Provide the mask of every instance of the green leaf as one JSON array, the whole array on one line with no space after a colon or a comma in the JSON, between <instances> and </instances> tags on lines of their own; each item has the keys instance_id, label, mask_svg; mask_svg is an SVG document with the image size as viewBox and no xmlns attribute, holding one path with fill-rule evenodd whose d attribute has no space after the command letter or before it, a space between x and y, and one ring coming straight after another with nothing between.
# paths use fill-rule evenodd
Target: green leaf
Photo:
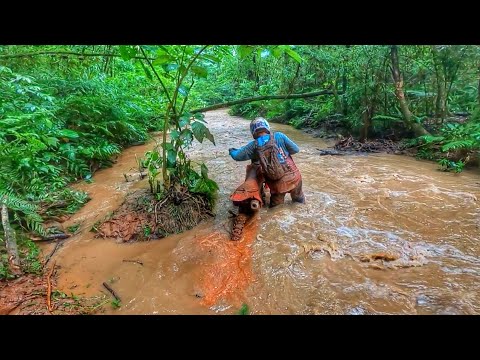
<instances>
[{"instance_id":1,"label":"green leaf","mask_svg":"<svg viewBox=\"0 0 480 360\"><path fill-rule=\"evenodd\" d=\"M249 313L249 308L247 304L243 304L241 308L237 314L240 315L248 315Z\"/></svg>"},{"instance_id":2,"label":"green leaf","mask_svg":"<svg viewBox=\"0 0 480 360\"><path fill-rule=\"evenodd\" d=\"M201 143L202 143L204 138L208 139L215 145L214 137L213 136L210 132L208 128L202 123L198 121L195 121L192 125L192 131L195 138Z\"/></svg>"},{"instance_id":3,"label":"green leaf","mask_svg":"<svg viewBox=\"0 0 480 360\"><path fill-rule=\"evenodd\" d=\"M157 58L162 55L164 55L168 53L168 51L166 51L166 49L162 46L159 47L161 48L156 49Z\"/></svg>"},{"instance_id":4,"label":"green leaf","mask_svg":"<svg viewBox=\"0 0 480 360\"><path fill-rule=\"evenodd\" d=\"M241 59L248 57L253 52L255 48L253 46L247 45L241 45L238 47L238 51Z\"/></svg>"},{"instance_id":5,"label":"green leaf","mask_svg":"<svg viewBox=\"0 0 480 360\"><path fill-rule=\"evenodd\" d=\"M137 53L137 49L135 47L131 46L129 46L121 45L119 48L122 59L127 61L131 59L136 56Z\"/></svg>"},{"instance_id":6,"label":"green leaf","mask_svg":"<svg viewBox=\"0 0 480 360\"><path fill-rule=\"evenodd\" d=\"M151 73L149 69L145 67L144 69L147 77L149 80L153 80L151 79L153 78Z\"/></svg>"},{"instance_id":7,"label":"green leaf","mask_svg":"<svg viewBox=\"0 0 480 360\"><path fill-rule=\"evenodd\" d=\"M153 61L153 65L162 65L166 64L175 60L175 59L172 55L166 54L162 54L164 55L160 55Z\"/></svg>"},{"instance_id":8,"label":"green leaf","mask_svg":"<svg viewBox=\"0 0 480 360\"><path fill-rule=\"evenodd\" d=\"M470 148L474 145L473 141L469 140L457 140L459 141L454 141L446 144L443 146L441 150L444 152L457 149L465 148L469 149Z\"/></svg>"},{"instance_id":9,"label":"green leaf","mask_svg":"<svg viewBox=\"0 0 480 360\"><path fill-rule=\"evenodd\" d=\"M170 50L165 46L161 45L159 45L157 50L156 51L158 55L165 54L169 54Z\"/></svg>"},{"instance_id":10,"label":"green leaf","mask_svg":"<svg viewBox=\"0 0 480 360\"><path fill-rule=\"evenodd\" d=\"M182 77L183 76L184 76L187 71L186 67L184 65L180 65L182 66L179 66L179 70L178 70Z\"/></svg>"},{"instance_id":11,"label":"green leaf","mask_svg":"<svg viewBox=\"0 0 480 360\"><path fill-rule=\"evenodd\" d=\"M152 80L152 76L150 70L145 66L143 62L141 62L141 66L142 66L146 75L148 79Z\"/></svg>"},{"instance_id":12,"label":"green leaf","mask_svg":"<svg viewBox=\"0 0 480 360\"><path fill-rule=\"evenodd\" d=\"M435 93L430 92L426 92L422 90L406 90L405 93L406 93L413 96L422 97L432 97L436 95Z\"/></svg>"},{"instance_id":13,"label":"green leaf","mask_svg":"<svg viewBox=\"0 0 480 360\"><path fill-rule=\"evenodd\" d=\"M285 52L293 59L299 63L302 63L303 60L299 54L295 51L290 48L286 47L288 48L285 48Z\"/></svg>"},{"instance_id":14,"label":"green leaf","mask_svg":"<svg viewBox=\"0 0 480 360\"><path fill-rule=\"evenodd\" d=\"M50 146L55 147L58 145L59 141L56 137L44 137L43 140L46 144Z\"/></svg>"},{"instance_id":15,"label":"green leaf","mask_svg":"<svg viewBox=\"0 0 480 360\"><path fill-rule=\"evenodd\" d=\"M151 153L150 157L151 161L155 161L159 159L160 156L158 152L157 151L153 151L155 152Z\"/></svg>"},{"instance_id":16,"label":"green leaf","mask_svg":"<svg viewBox=\"0 0 480 360\"><path fill-rule=\"evenodd\" d=\"M66 129L62 129L57 132L58 136L67 138L72 139L79 138L79 134L76 132L72 130Z\"/></svg>"},{"instance_id":17,"label":"green leaf","mask_svg":"<svg viewBox=\"0 0 480 360\"><path fill-rule=\"evenodd\" d=\"M167 158L169 165L173 167L175 165L177 154L175 150L173 149L171 149L167 151Z\"/></svg>"},{"instance_id":18,"label":"green leaf","mask_svg":"<svg viewBox=\"0 0 480 360\"><path fill-rule=\"evenodd\" d=\"M195 113L194 116L195 119L202 122L206 123L206 121L204 119L204 114L199 112L200 113Z\"/></svg>"},{"instance_id":19,"label":"green leaf","mask_svg":"<svg viewBox=\"0 0 480 360\"><path fill-rule=\"evenodd\" d=\"M183 116L180 118L179 125L182 128L190 123L190 117L188 116Z\"/></svg>"},{"instance_id":20,"label":"green leaf","mask_svg":"<svg viewBox=\"0 0 480 360\"><path fill-rule=\"evenodd\" d=\"M191 143L191 142L193 139L193 135L192 131L188 129L183 129L180 135L180 140L184 143Z\"/></svg>"},{"instance_id":21,"label":"green leaf","mask_svg":"<svg viewBox=\"0 0 480 360\"><path fill-rule=\"evenodd\" d=\"M171 139L174 140L178 139L180 135L180 133L176 130L172 130L170 134Z\"/></svg>"},{"instance_id":22,"label":"green leaf","mask_svg":"<svg viewBox=\"0 0 480 360\"><path fill-rule=\"evenodd\" d=\"M195 65L191 67L192 70L197 76L205 78L208 74L208 72L206 68L199 66Z\"/></svg>"},{"instance_id":23,"label":"green leaf","mask_svg":"<svg viewBox=\"0 0 480 360\"><path fill-rule=\"evenodd\" d=\"M165 71L169 72L172 71L177 70L179 67L179 65L175 63L171 63L173 64L169 64L164 67Z\"/></svg>"},{"instance_id":24,"label":"green leaf","mask_svg":"<svg viewBox=\"0 0 480 360\"><path fill-rule=\"evenodd\" d=\"M179 90L178 88L179 93L186 97L186 95L187 97L189 92L188 88L183 85L180 85Z\"/></svg>"},{"instance_id":25,"label":"green leaf","mask_svg":"<svg viewBox=\"0 0 480 360\"><path fill-rule=\"evenodd\" d=\"M429 143L435 143L442 142L445 138L442 136L437 136L425 135L418 138L419 140L423 140L424 142L428 144Z\"/></svg>"},{"instance_id":26,"label":"green leaf","mask_svg":"<svg viewBox=\"0 0 480 360\"><path fill-rule=\"evenodd\" d=\"M280 58L283 52L282 48L281 48L277 46L278 47L275 47L272 51L272 53L275 58Z\"/></svg>"},{"instance_id":27,"label":"green leaf","mask_svg":"<svg viewBox=\"0 0 480 360\"><path fill-rule=\"evenodd\" d=\"M204 179L208 179L208 169L204 163L202 163L201 166L201 174Z\"/></svg>"},{"instance_id":28,"label":"green leaf","mask_svg":"<svg viewBox=\"0 0 480 360\"><path fill-rule=\"evenodd\" d=\"M215 63L219 63L220 61L220 59L219 58L212 55L206 54L204 54L199 57L202 59L206 59L210 61Z\"/></svg>"}]
</instances>

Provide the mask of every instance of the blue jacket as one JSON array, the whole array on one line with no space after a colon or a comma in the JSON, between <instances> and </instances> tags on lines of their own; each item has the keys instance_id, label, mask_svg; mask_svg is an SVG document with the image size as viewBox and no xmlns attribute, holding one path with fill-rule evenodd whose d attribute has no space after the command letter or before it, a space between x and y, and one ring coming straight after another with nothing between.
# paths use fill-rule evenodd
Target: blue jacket
<instances>
[{"instance_id":1,"label":"blue jacket","mask_svg":"<svg viewBox=\"0 0 480 360\"><path fill-rule=\"evenodd\" d=\"M230 149L229 153L232 158L237 161L258 160L255 151L255 141L257 142L258 146L262 146L267 143L270 139L271 134L266 134L254 140L239 149ZM274 132L274 139L280 151L278 155L279 160L281 163L285 163L286 159L291 155L299 152L299 147L291 140L284 134L280 132Z\"/></svg>"}]
</instances>

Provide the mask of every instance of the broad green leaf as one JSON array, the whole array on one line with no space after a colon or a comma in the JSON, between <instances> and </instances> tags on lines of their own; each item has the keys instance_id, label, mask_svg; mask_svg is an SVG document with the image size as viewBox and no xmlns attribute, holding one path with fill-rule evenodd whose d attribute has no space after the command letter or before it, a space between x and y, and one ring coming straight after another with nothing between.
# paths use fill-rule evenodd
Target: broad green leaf
<instances>
[{"instance_id":1,"label":"broad green leaf","mask_svg":"<svg viewBox=\"0 0 480 360\"><path fill-rule=\"evenodd\" d=\"M142 66L146 75L148 79L152 80L152 76L150 70L145 66L143 62L141 62L141 66Z\"/></svg>"},{"instance_id":2,"label":"broad green leaf","mask_svg":"<svg viewBox=\"0 0 480 360\"><path fill-rule=\"evenodd\" d=\"M194 116L195 119L204 123L208 123L204 120L204 116L205 117L203 113L197 112L199 113L195 113Z\"/></svg>"},{"instance_id":3,"label":"broad green leaf","mask_svg":"<svg viewBox=\"0 0 480 360\"><path fill-rule=\"evenodd\" d=\"M199 66L195 65L191 67L192 70L197 76L205 78L206 76L207 78L208 72L206 68Z\"/></svg>"},{"instance_id":4,"label":"broad green leaf","mask_svg":"<svg viewBox=\"0 0 480 360\"><path fill-rule=\"evenodd\" d=\"M48 129L52 129L53 125L52 121L51 121L48 119L44 119L44 123Z\"/></svg>"},{"instance_id":5,"label":"broad green leaf","mask_svg":"<svg viewBox=\"0 0 480 360\"><path fill-rule=\"evenodd\" d=\"M299 54L295 51L287 47L286 49L285 47L285 52L293 59L299 63L301 63L303 60Z\"/></svg>"},{"instance_id":6,"label":"broad green leaf","mask_svg":"<svg viewBox=\"0 0 480 360\"><path fill-rule=\"evenodd\" d=\"M195 138L201 143L202 143L204 138L208 139L215 145L214 137L213 136L210 132L208 128L202 123L198 121L195 121L192 125L192 131Z\"/></svg>"},{"instance_id":7,"label":"broad green leaf","mask_svg":"<svg viewBox=\"0 0 480 360\"><path fill-rule=\"evenodd\" d=\"M72 130L66 129L62 129L57 132L58 136L67 138L74 139L79 137L79 134L76 132Z\"/></svg>"},{"instance_id":8,"label":"broad green leaf","mask_svg":"<svg viewBox=\"0 0 480 360\"><path fill-rule=\"evenodd\" d=\"M182 128L190 123L190 117L188 116L183 116L180 118L179 125Z\"/></svg>"},{"instance_id":9,"label":"broad green leaf","mask_svg":"<svg viewBox=\"0 0 480 360\"><path fill-rule=\"evenodd\" d=\"M171 149L167 151L167 158L169 165L174 166L174 165L176 161L177 154L175 150L173 149Z\"/></svg>"},{"instance_id":10,"label":"broad green leaf","mask_svg":"<svg viewBox=\"0 0 480 360\"><path fill-rule=\"evenodd\" d=\"M179 93L186 97L186 95L187 97L189 92L188 88L183 85L180 85L179 90L178 88Z\"/></svg>"},{"instance_id":11,"label":"broad green leaf","mask_svg":"<svg viewBox=\"0 0 480 360\"><path fill-rule=\"evenodd\" d=\"M277 46L278 47L275 47L272 51L272 53L275 58L280 58L283 52L282 48L281 48Z\"/></svg>"},{"instance_id":12,"label":"broad green leaf","mask_svg":"<svg viewBox=\"0 0 480 360\"><path fill-rule=\"evenodd\" d=\"M44 137L43 140L47 145L55 147L58 145L59 141L56 137Z\"/></svg>"},{"instance_id":13,"label":"broad green leaf","mask_svg":"<svg viewBox=\"0 0 480 360\"><path fill-rule=\"evenodd\" d=\"M180 139L185 143L190 143L193 139L193 135L191 130L189 129L183 129L180 135Z\"/></svg>"},{"instance_id":14,"label":"broad green leaf","mask_svg":"<svg viewBox=\"0 0 480 360\"><path fill-rule=\"evenodd\" d=\"M248 57L253 52L255 48L253 46L241 45L238 47L238 51L241 59Z\"/></svg>"},{"instance_id":15,"label":"broad green leaf","mask_svg":"<svg viewBox=\"0 0 480 360\"><path fill-rule=\"evenodd\" d=\"M159 45L159 51L160 49L162 50L166 53L170 53L170 51L168 47L167 46Z\"/></svg>"},{"instance_id":16,"label":"broad green leaf","mask_svg":"<svg viewBox=\"0 0 480 360\"><path fill-rule=\"evenodd\" d=\"M120 50L120 54L122 58L122 59L127 61L133 58L137 55L137 50L136 48L132 46L120 45L119 50Z\"/></svg>"},{"instance_id":17,"label":"broad green leaf","mask_svg":"<svg viewBox=\"0 0 480 360\"><path fill-rule=\"evenodd\" d=\"M184 76L187 71L186 67L184 65L180 65L178 70L182 77L183 76Z\"/></svg>"},{"instance_id":18,"label":"broad green leaf","mask_svg":"<svg viewBox=\"0 0 480 360\"><path fill-rule=\"evenodd\" d=\"M122 45L119 47L120 54L123 60L129 60L130 58L128 54L128 46Z\"/></svg>"},{"instance_id":19,"label":"broad green leaf","mask_svg":"<svg viewBox=\"0 0 480 360\"><path fill-rule=\"evenodd\" d=\"M176 59L172 56L168 54L162 54L164 55L159 55L153 62L154 65L162 65L166 64L175 60Z\"/></svg>"},{"instance_id":20,"label":"broad green leaf","mask_svg":"<svg viewBox=\"0 0 480 360\"><path fill-rule=\"evenodd\" d=\"M151 155L150 157L152 161L155 161L159 159L159 153L156 151L154 151Z\"/></svg>"},{"instance_id":21,"label":"broad green leaf","mask_svg":"<svg viewBox=\"0 0 480 360\"><path fill-rule=\"evenodd\" d=\"M180 133L176 130L172 130L170 134L171 139L174 140L178 139L180 135Z\"/></svg>"}]
</instances>

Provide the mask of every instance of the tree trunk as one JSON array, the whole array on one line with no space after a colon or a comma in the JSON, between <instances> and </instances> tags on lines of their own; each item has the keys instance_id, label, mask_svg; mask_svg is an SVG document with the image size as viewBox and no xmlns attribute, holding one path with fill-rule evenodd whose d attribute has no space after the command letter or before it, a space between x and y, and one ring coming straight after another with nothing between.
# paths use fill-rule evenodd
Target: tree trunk
<instances>
[{"instance_id":1,"label":"tree trunk","mask_svg":"<svg viewBox=\"0 0 480 360\"><path fill-rule=\"evenodd\" d=\"M381 68L374 76L375 85L369 98L367 94L367 89L365 89L365 93L364 102L365 109L362 115L364 125L361 130L359 142L365 142L368 138L369 127L370 128L372 124L372 119L374 116L377 106L377 100L378 94L380 90L381 84ZM367 85L368 76L365 80Z\"/></svg>"},{"instance_id":2,"label":"tree trunk","mask_svg":"<svg viewBox=\"0 0 480 360\"><path fill-rule=\"evenodd\" d=\"M4 202L4 197L1 202L1 213L2 223L4 231L6 243L6 247L8 256L8 260L10 269L13 274L18 274L20 271L20 261L17 244L14 232L10 225L9 221L8 210L7 206Z\"/></svg>"},{"instance_id":3,"label":"tree trunk","mask_svg":"<svg viewBox=\"0 0 480 360\"><path fill-rule=\"evenodd\" d=\"M371 104L368 99L364 100L365 105L365 109L362 115L363 122L363 126L360 131L360 136L359 141L362 142L366 141L368 138L368 131L372 123L372 113L373 109Z\"/></svg>"},{"instance_id":4,"label":"tree trunk","mask_svg":"<svg viewBox=\"0 0 480 360\"><path fill-rule=\"evenodd\" d=\"M348 83L347 72L347 67L348 57L347 55L344 59L343 65L342 78L342 90L343 94L342 101L342 112L345 117L348 115L348 105L346 95ZM346 48L349 49L351 45L346 45Z\"/></svg>"},{"instance_id":5,"label":"tree trunk","mask_svg":"<svg viewBox=\"0 0 480 360\"><path fill-rule=\"evenodd\" d=\"M292 93L295 85L295 83L299 75L300 71L300 64L298 64L297 67L295 74L290 83L287 89L287 93L290 94Z\"/></svg>"},{"instance_id":6,"label":"tree trunk","mask_svg":"<svg viewBox=\"0 0 480 360\"><path fill-rule=\"evenodd\" d=\"M478 68L479 74L478 89L477 88L478 94L478 103L480 106L480 64Z\"/></svg>"},{"instance_id":7,"label":"tree trunk","mask_svg":"<svg viewBox=\"0 0 480 360\"><path fill-rule=\"evenodd\" d=\"M254 76L255 85L254 90L257 92L260 86L260 81L257 66L256 54L254 52L252 62L253 60L253 78Z\"/></svg>"},{"instance_id":8,"label":"tree trunk","mask_svg":"<svg viewBox=\"0 0 480 360\"><path fill-rule=\"evenodd\" d=\"M369 66L367 66L365 70L364 87L363 105L364 109L362 113L363 125L363 126L360 132L360 137L359 142L363 142L367 139L369 127L371 126L371 118L370 114L371 106L370 102L368 98L368 70Z\"/></svg>"},{"instance_id":9,"label":"tree trunk","mask_svg":"<svg viewBox=\"0 0 480 360\"><path fill-rule=\"evenodd\" d=\"M343 113L343 105L338 94L338 85L340 76L338 71L334 82L333 90L334 94L334 102L335 112L338 114Z\"/></svg>"},{"instance_id":10,"label":"tree trunk","mask_svg":"<svg viewBox=\"0 0 480 360\"><path fill-rule=\"evenodd\" d=\"M445 74L440 57L439 51L435 45L432 45L432 52L433 58L436 77L437 89L437 94L435 104L435 117L443 121L446 117L447 110L447 106L446 101L447 101L446 92L446 81Z\"/></svg>"},{"instance_id":11,"label":"tree trunk","mask_svg":"<svg viewBox=\"0 0 480 360\"><path fill-rule=\"evenodd\" d=\"M391 48L392 76L394 81L395 87L395 94L399 102L401 111L404 119L405 124L414 131L415 136L429 135L429 132L420 124L415 122L413 118L412 114L409 109L408 104L405 98L403 87L403 77L400 71L399 65L398 52L398 46L394 44Z\"/></svg>"},{"instance_id":12,"label":"tree trunk","mask_svg":"<svg viewBox=\"0 0 480 360\"><path fill-rule=\"evenodd\" d=\"M430 116L428 115L430 111L429 109L428 102L427 90L428 92L426 81L426 75L423 80L424 89L425 95L425 116Z\"/></svg>"}]
</instances>

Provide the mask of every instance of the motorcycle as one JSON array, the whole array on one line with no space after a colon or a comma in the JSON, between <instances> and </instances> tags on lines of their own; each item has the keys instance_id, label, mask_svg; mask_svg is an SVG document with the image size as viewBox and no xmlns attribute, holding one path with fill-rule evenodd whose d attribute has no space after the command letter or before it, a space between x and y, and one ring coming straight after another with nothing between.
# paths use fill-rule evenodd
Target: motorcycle
<instances>
[{"instance_id":1,"label":"motorcycle","mask_svg":"<svg viewBox=\"0 0 480 360\"><path fill-rule=\"evenodd\" d=\"M231 236L231 240L237 241L241 239L244 226L247 220L254 215L265 205L266 196L265 189L266 191L265 179L262 173L261 167L258 162L253 162L247 166L245 179L243 183L231 194L230 199L233 203L234 206L238 207L238 214L235 215Z\"/></svg>"}]
</instances>

